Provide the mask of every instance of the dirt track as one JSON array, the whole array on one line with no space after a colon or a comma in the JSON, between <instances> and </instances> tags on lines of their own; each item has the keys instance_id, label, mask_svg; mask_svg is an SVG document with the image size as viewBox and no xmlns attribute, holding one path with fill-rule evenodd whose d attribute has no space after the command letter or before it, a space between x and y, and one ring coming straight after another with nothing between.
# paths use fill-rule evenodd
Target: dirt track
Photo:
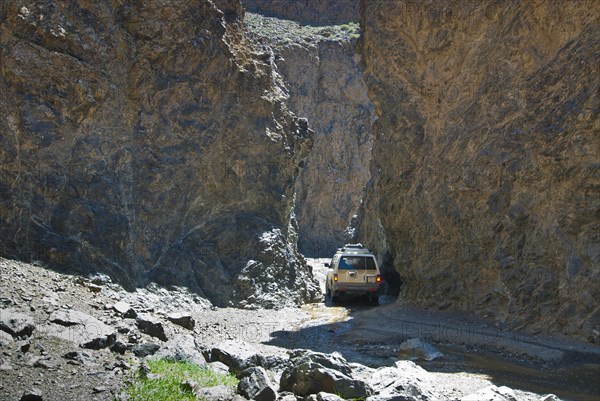
<instances>
[{"instance_id":1,"label":"dirt track","mask_svg":"<svg viewBox=\"0 0 600 401\"><path fill-rule=\"evenodd\" d=\"M477 380L491 380L496 384L535 392L540 394L551 393L573 400L600 400L600 347L557 336L539 336L504 330L479 317L463 313L428 311L397 303L374 307L368 306L362 299L350 299L338 306L333 306L326 303L307 307L312 318L306 322L299 335L323 352L340 351L347 359L370 365L389 363L396 357L400 344L407 339L418 338L435 345L444 353L444 357L430 362L422 361L417 362L442 379L447 379L447 374L452 373L453 379L458 383L477 385ZM315 274L323 282L326 271L322 264L325 260L311 260Z\"/></svg>"}]
</instances>

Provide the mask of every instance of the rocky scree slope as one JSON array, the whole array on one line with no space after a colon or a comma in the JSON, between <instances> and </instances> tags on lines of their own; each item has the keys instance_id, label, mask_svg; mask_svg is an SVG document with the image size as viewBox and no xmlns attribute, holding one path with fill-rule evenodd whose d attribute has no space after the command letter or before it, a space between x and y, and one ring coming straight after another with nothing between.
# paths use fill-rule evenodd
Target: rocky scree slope
<instances>
[{"instance_id":1,"label":"rocky scree slope","mask_svg":"<svg viewBox=\"0 0 600 401\"><path fill-rule=\"evenodd\" d=\"M315 131L314 143L296 183L296 206L295 211L298 223L299 249L305 255L315 257L330 257L339 245L345 242L345 230L359 206L365 185L369 178L369 167L372 145L370 130L374 109L368 98L359 64L360 58L356 52L356 45L360 30L357 23L339 25L315 26L302 25L295 21L268 17L246 12L245 19L246 34L260 47L273 51L276 65L282 76L289 98L288 103L291 110L298 116L307 118L309 127Z\"/></svg>"},{"instance_id":2,"label":"rocky scree slope","mask_svg":"<svg viewBox=\"0 0 600 401\"><path fill-rule=\"evenodd\" d=\"M160 2L57 2L43 1L3 2L0 8L0 124L2 173L0 177L0 254L27 260L40 260L57 269L85 272L103 271L128 288L154 281L163 284L185 285L219 305L242 301L272 306L313 301L319 291L296 248L292 210L294 181L300 164L310 148L313 136L306 123L287 110L275 65L243 38L241 22L243 11L238 1L218 1L224 13L208 0ZM260 296L268 286L269 298Z\"/></svg>"},{"instance_id":3,"label":"rocky scree slope","mask_svg":"<svg viewBox=\"0 0 600 401\"><path fill-rule=\"evenodd\" d=\"M362 52L369 95L376 107L377 119L374 125L372 178L361 213L360 237L364 242L389 258L403 278L402 299L427 307L463 309L494 317L500 323L537 332L560 332L600 343L600 242L599 120L600 3L593 1L555 2L461 2L368 0L361 3Z\"/></svg>"}]
</instances>

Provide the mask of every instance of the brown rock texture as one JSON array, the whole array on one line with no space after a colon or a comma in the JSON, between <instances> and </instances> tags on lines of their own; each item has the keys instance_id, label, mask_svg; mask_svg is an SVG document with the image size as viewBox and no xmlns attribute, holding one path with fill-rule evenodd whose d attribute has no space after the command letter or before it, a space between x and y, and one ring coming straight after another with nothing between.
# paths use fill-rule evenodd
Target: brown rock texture
<instances>
[{"instance_id":1,"label":"brown rock texture","mask_svg":"<svg viewBox=\"0 0 600 401\"><path fill-rule=\"evenodd\" d=\"M266 16L291 20L313 25L325 25L345 23L351 21L357 21L359 17L359 8L360 0L296 0L292 1L288 0L242 0L242 4L246 10Z\"/></svg>"},{"instance_id":2,"label":"brown rock texture","mask_svg":"<svg viewBox=\"0 0 600 401\"><path fill-rule=\"evenodd\" d=\"M598 342L600 327L600 127L599 115L600 3L596 1L434 1L368 0L361 3L362 51L369 94L376 107L372 177L361 213L360 239L383 255L399 272L403 281L401 299L428 307L460 309L486 315L509 326L539 332L558 332Z\"/></svg>"},{"instance_id":3,"label":"brown rock texture","mask_svg":"<svg viewBox=\"0 0 600 401\"><path fill-rule=\"evenodd\" d=\"M315 131L314 144L296 181L296 216L298 223L299 248L304 255L312 257L331 257L345 240L345 230L360 204L364 189L370 175L369 167L372 147L370 128L374 115L374 108L369 100L359 64L361 58L356 52L358 26L328 26L315 29L300 25L292 21L266 17L256 14L246 13L247 34L260 46L272 49L277 66L289 95L288 105L295 114L308 120L309 127Z\"/></svg>"},{"instance_id":4,"label":"brown rock texture","mask_svg":"<svg viewBox=\"0 0 600 401\"><path fill-rule=\"evenodd\" d=\"M129 288L153 281L166 285L185 285L219 305L243 301L234 290L244 268L258 264L265 268L255 273L254 280L271 283L272 297L282 304L296 304L313 299L318 290L305 262L296 249L293 218L293 186L301 162L312 145L312 134L304 123L287 110L275 66L243 38L240 19L243 11L238 1L219 0L220 11L211 1L88 2L83 0L61 2L37 1L3 2L0 11L0 125L2 172L0 179L0 236L2 256L40 260L55 268L85 273L102 270Z\"/></svg>"}]
</instances>

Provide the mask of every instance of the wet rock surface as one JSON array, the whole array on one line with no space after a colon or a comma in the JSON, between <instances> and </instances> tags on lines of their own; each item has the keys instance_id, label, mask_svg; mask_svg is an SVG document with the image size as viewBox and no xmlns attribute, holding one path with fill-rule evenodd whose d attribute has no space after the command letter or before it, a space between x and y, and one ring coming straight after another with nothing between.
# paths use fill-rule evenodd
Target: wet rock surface
<instances>
[{"instance_id":1,"label":"wet rock surface","mask_svg":"<svg viewBox=\"0 0 600 401\"><path fill-rule=\"evenodd\" d=\"M532 332L563 333L597 343L600 327L598 274L600 270L598 240L600 199L598 192L598 76L597 71L600 4L595 1L526 3L405 1L371 0L361 3L363 38L361 49L369 95L376 107L377 119L373 127L372 181L366 194L360 220L360 240L385 258L402 275L402 299L423 307L476 312L513 328L527 328Z\"/></svg>"},{"instance_id":2,"label":"wet rock surface","mask_svg":"<svg viewBox=\"0 0 600 401\"><path fill-rule=\"evenodd\" d=\"M28 261L39 260L58 270L82 273L103 273L130 290L156 281L164 285L183 285L221 306L241 299L233 294L235 281L249 262L258 260L269 274L259 280L269 281L270 294L277 294L280 283L285 282L282 298L296 304L313 300L315 288L289 229L293 226L293 187L301 162L312 145L312 132L287 109L276 66L262 58L252 43L243 38L241 20L243 13L238 1L220 1L225 13L208 0L175 1L165 8L160 0L119 4L78 1L63 3L41 0L27 3L3 2L0 11L0 127L2 167L0 178L0 255ZM262 234L277 231L276 245L261 242ZM269 251L286 250L286 257L274 260ZM88 287L91 292L101 292L101 284L93 282ZM253 295L250 287L242 295Z\"/></svg>"}]
</instances>

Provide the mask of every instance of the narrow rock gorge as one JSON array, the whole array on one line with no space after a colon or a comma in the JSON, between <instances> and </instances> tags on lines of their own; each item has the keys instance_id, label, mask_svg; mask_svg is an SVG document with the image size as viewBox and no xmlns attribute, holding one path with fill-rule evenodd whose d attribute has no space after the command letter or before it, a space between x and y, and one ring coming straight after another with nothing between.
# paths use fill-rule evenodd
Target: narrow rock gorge
<instances>
[{"instance_id":1,"label":"narrow rock gorge","mask_svg":"<svg viewBox=\"0 0 600 401\"><path fill-rule=\"evenodd\" d=\"M260 46L273 51L276 64L289 94L289 107L298 116L307 118L309 127L315 131L314 144L296 183L296 214L298 222L299 248L304 255L312 257L331 257L335 251L345 240L345 230L360 204L365 186L369 178L369 168L372 146L370 127L374 114L373 106L369 101L359 65L360 58L355 49L360 31L357 23L350 22L342 25L306 26L300 23L304 19L291 7L282 18L273 18L258 14L247 13L245 18L248 35ZM335 15L336 3L321 1L321 8L330 5L324 15Z\"/></svg>"},{"instance_id":2,"label":"narrow rock gorge","mask_svg":"<svg viewBox=\"0 0 600 401\"><path fill-rule=\"evenodd\" d=\"M360 238L391 262L402 278L401 300L425 307L464 310L490 317L505 327L524 328L534 332L557 332L600 343L600 222L599 127L600 3L593 1L519 1L453 2L368 0L361 3L362 53L369 96L376 106L377 119L373 127L372 179L360 214Z\"/></svg>"},{"instance_id":3,"label":"narrow rock gorge","mask_svg":"<svg viewBox=\"0 0 600 401\"><path fill-rule=\"evenodd\" d=\"M210 0L125 2L41 1L2 2L0 18L0 124L2 173L0 177L0 254L6 257L40 261L55 269L79 273L104 272L129 289L154 281L164 285L184 285L218 305L265 306L295 305L317 299L318 288L296 246L296 230L293 215L294 187L300 166L310 149L313 135L306 123L288 110L283 90L273 62L244 38L242 30L243 9L238 1L218 1L219 10Z\"/></svg>"}]
</instances>

